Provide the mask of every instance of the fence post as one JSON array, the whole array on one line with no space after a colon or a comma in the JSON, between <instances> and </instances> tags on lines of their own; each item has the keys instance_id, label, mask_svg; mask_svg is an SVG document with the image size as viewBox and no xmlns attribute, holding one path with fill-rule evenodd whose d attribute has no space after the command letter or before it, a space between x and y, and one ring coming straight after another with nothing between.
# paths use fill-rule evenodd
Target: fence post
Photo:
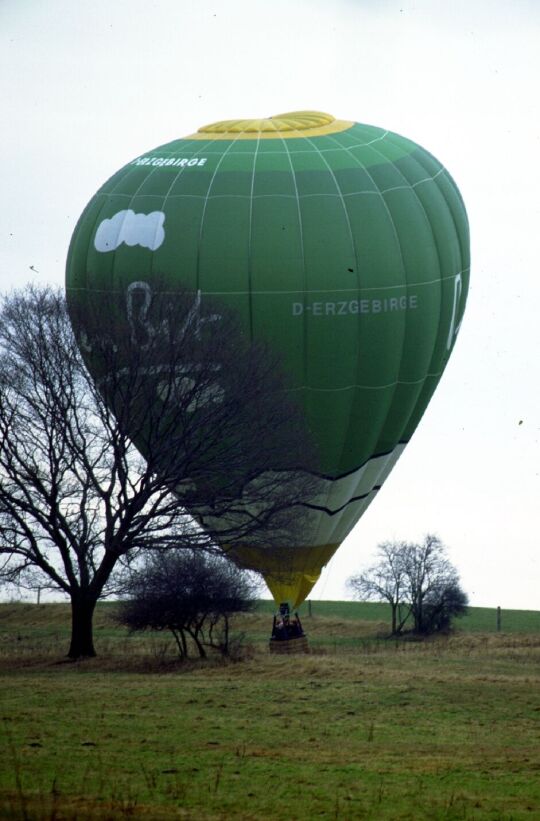
<instances>
[{"instance_id":1,"label":"fence post","mask_svg":"<svg viewBox=\"0 0 540 821\"><path fill-rule=\"evenodd\" d=\"M497 626L497 632L501 632L501 609L499 605L497 608L497 618L496 622Z\"/></svg>"},{"instance_id":2,"label":"fence post","mask_svg":"<svg viewBox=\"0 0 540 821\"><path fill-rule=\"evenodd\" d=\"M310 618L312 615L312 604L311 600L308 600L307 605L308 603L308 614Z\"/></svg>"}]
</instances>

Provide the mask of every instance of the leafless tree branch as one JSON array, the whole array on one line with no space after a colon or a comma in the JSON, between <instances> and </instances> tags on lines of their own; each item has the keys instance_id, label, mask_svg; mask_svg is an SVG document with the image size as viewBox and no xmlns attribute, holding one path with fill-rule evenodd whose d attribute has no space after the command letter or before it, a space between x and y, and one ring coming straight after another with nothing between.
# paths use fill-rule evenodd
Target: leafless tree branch
<instances>
[{"instance_id":1,"label":"leafless tree branch","mask_svg":"<svg viewBox=\"0 0 540 821\"><path fill-rule=\"evenodd\" d=\"M0 563L0 576L27 586L51 584L71 595L73 619L71 656L94 654L91 625L95 602L115 588L118 574L144 551L159 551L182 547L215 550L218 543L272 546L290 538L302 521L301 504L316 492L316 454L307 436L302 415L286 398L286 386L278 364L261 345L249 343L232 317L200 303L200 296L187 293L165 298L152 298L142 315L132 292L126 308L119 296L115 326L103 329L104 304L97 296L82 312L77 304L67 307L61 292L30 287L3 300L0 329Z\"/></svg>"}]
</instances>

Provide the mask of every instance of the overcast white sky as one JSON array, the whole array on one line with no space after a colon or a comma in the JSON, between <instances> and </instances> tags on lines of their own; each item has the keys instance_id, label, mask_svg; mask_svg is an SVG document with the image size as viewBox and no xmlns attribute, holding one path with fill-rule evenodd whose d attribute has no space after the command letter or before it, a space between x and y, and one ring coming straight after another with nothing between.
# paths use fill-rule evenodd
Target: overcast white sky
<instances>
[{"instance_id":1,"label":"overcast white sky","mask_svg":"<svg viewBox=\"0 0 540 821\"><path fill-rule=\"evenodd\" d=\"M473 605L540 609L540 264L540 163L540 3L536 0L154 0L93 0L92 4L65 0L2 0L0 7L0 161L2 169L0 203L0 289L5 291L32 281L62 284L68 242L82 208L101 184L130 159L168 140L191 133L206 122L237 117L256 117L300 109L315 109L396 131L420 143L445 164L461 189L468 209L472 238L471 289L465 319L453 356L421 424L387 483L328 567L314 592L314 598L345 598L345 578L369 563L376 543L389 538L419 539L427 531L437 532L447 544Z\"/></svg>"}]
</instances>

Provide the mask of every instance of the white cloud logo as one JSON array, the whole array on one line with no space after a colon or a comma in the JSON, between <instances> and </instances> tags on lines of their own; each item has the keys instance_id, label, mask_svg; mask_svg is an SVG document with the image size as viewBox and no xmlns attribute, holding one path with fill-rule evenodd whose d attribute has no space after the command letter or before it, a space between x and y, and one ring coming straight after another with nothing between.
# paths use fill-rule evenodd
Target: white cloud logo
<instances>
[{"instance_id":1,"label":"white cloud logo","mask_svg":"<svg viewBox=\"0 0 540 821\"><path fill-rule=\"evenodd\" d=\"M154 251L161 246L165 237L165 231L163 225L166 215L160 211L154 211L148 214L135 213L132 209L118 211L112 218L103 220L99 225L94 240L94 245L97 251L106 252L114 250L123 243L131 247L137 245L147 248Z\"/></svg>"}]
</instances>

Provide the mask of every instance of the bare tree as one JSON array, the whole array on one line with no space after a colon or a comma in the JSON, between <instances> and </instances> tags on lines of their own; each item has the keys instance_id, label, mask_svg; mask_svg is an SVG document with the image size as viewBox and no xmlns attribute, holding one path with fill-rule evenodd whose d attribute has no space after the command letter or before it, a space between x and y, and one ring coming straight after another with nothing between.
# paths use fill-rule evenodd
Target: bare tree
<instances>
[{"instance_id":1,"label":"bare tree","mask_svg":"<svg viewBox=\"0 0 540 821\"><path fill-rule=\"evenodd\" d=\"M201 303L200 294L182 294L157 300L145 283L137 283L111 307L98 300L82 314L75 303L70 306L71 323L62 293L32 287L4 299L0 320L0 576L19 585L63 590L71 599L72 619L70 658L95 655L91 623L97 600L113 591L117 575L144 551L186 547L213 550L218 542L231 547L247 543L272 547L301 527L301 503L314 492L310 471L315 459L300 412L285 398L285 385L279 367L264 348L245 339L234 320ZM114 317L104 332L102 316Z\"/></svg>"},{"instance_id":2,"label":"bare tree","mask_svg":"<svg viewBox=\"0 0 540 821\"><path fill-rule=\"evenodd\" d=\"M439 538L432 534L427 534L421 544L408 544L404 554L405 573L407 581L407 596L414 625L414 632L420 634L430 633L450 626L451 617L462 615L466 612L467 596L461 588L457 571L447 557L447 548Z\"/></svg>"},{"instance_id":3,"label":"bare tree","mask_svg":"<svg viewBox=\"0 0 540 821\"><path fill-rule=\"evenodd\" d=\"M421 544L401 542L384 542L378 546L379 561L363 573L349 578L348 584L358 599L386 601L391 605L392 621L392 635L402 633L409 619L412 619L414 633L425 634L448 628L453 617L465 614L467 605L467 596L461 588L457 571L447 558L447 548L437 536L428 533Z\"/></svg>"},{"instance_id":4,"label":"bare tree","mask_svg":"<svg viewBox=\"0 0 540 821\"><path fill-rule=\"evenodd\" d=\"M248 612L256 608L259 585L254 577L225 558L211 555L204 551L183 551L149 555L141 568L131 574L124 587L124 593L130 598L120 604L116 620L134 630L169 630L174 636L180 658L188 658L191 643L202 658L206 657L208 647L228 656L230 647L230 616L239 612Z\"/></svg>"},{"instance_id":5,"label":"bare tree","mask_svg":"<svg viewBox=\"0 0 540 821\"><path fill-rule=\"evenodd\" d=\"M401 632L410 614L410 608L405 602L407 583L406 569L404 558L407 546L404 542L398 542L386 541L377 546L378 561L364 572L350 577L346 583L357 599L385 601L391 606L391 628L393 636Z\"/></svg>"}]
</instances>

